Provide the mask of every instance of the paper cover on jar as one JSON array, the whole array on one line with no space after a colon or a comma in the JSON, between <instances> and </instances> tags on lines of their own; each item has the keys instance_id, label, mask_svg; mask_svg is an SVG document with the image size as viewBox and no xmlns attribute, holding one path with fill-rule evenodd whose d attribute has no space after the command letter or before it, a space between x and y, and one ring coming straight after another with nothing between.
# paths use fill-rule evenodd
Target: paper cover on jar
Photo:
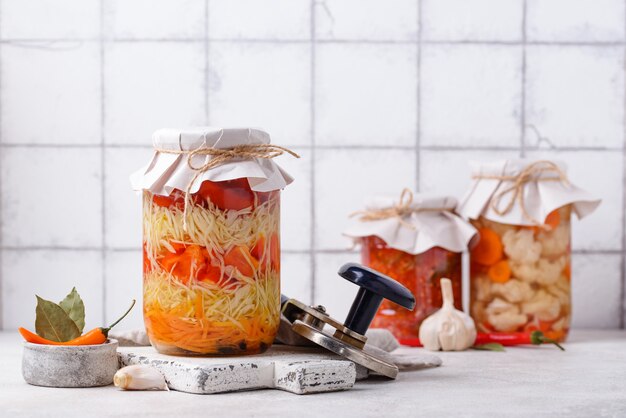
<instances>
[{"instance_id":1,"label":"paper cover on jar","mask_svg":"<svg viewBox=\"0 0 626 418\"><path fill-rule=\"evenodd\" d=\"M248 178L251 189L258 192L265 192L282 189L292 182L293 178L288 174L270 158L234 159L199 173L188 165L188 154L171 154L164 151L191 151L201 148L227 149L239 145L270 144L270 135L262 130L247 128L227 128L199 127L187 129L158 129L153 135L154 154L149 164L131 175L130 180L134 190L148 190L154 194L167 196L175 189L186 190L190 182L197 175L190 189L190 193L196 193L203 181L208 180L215 182L243 178ZM192 155L191 162L193 167L201 167L215 157L208 155Z\"/></svg>"},{"instance_id":2,"label":"paper cover on jar","mask_svg":"<svg viewBox=\"0 0 626 418\"><path fill-rule=\"evenodd\" d=\"M457 209L462 216L472 219L476 219L482 216L489 220L507 224L531 226L541 224L552 211L570 203L574 212L580 219L592 213L599 205L601 200L571 183L566 176L566 164L556 161L517 159L509 159L485 163L471 162L473 183Z\"/></svg>"},{"instance_id":3,"label":"paper cover on jar","mask_svg":"<svg viewBox=\"0 0 626 418\"><path fill-rule=\"evenodd\" d=\"M414 194L406 188L399 199L388 197L374 197L368 203L364 211L355 213L350 220L350 224L343 234L356 240L363 237L376 236L382 239L389 247L412 254L420 254L434 247L440 247L453 252L460 252L466 249L477 230L454 212L457 202L455 198ZM366 216L375 213L386 212L386 219L379 216Z\"/></svg>"}]
</instances>

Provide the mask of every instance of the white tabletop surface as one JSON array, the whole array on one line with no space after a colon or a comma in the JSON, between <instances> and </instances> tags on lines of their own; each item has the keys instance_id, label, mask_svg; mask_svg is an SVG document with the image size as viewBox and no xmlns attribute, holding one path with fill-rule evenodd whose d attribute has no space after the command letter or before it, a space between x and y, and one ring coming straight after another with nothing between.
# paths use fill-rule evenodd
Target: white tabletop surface
<instances>
[{"instance_id":1,"label":"white tabletop surface","mask_svg":"<svg viewBox=\"0 0 626 418\"><path fill-rule=\"evenodd\" d=\"M125 392L112 387L77 389L61 389L30 386L21 377L21 340L16 332L0 332L0 416L15 417L30 416L71 417L108 416L159 417L285 416L293 418L316 417L457 417L501 417L506 416L545 417L599 417L626 416L626 331L573 331L564 353L550 346L540 347L508 348L506 353L471 351L456 353L439 353L445 363L442 367L414 372L401 373L397 380L371 379L358 383L350 391L301 396L275 390L262 390L214 395L195 395L177 392Z\"/></svg>"}]
</instances>

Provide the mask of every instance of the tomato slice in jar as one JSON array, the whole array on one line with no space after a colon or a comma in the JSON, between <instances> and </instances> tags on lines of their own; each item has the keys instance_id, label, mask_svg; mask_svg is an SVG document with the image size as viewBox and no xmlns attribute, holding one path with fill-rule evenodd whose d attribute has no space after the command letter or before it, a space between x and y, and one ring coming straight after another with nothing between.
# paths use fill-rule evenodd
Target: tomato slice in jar
<instances>
[{"instance_id":1,"label":"tomato slice in jar","mask_svg":"<svg viewBox=\"0 0 626 418\"><path fill-rule=\"evenodd\" d=\"M272 266L275 271L280 271L280 243L278 235L275 233L271 235L270 244L270 248L271 262Z\"/></svg>"},{"instance_id":2,"label":"tomato slice in jar","mask_svg":"<svg viewBox=\"0 0 626 418\"><path fill-rule=\"evenodd\" d=\"M246 246L235 246L226 253L224 257L224 263L235 268L243 275L249 277L253 277L259 266L259 262L250 252Z\"/></svg>"},{"instance_id":3,"label":"tomato slice in jar","mask_svg":"<svg viewBox=\"0 0 626 418\"><path fill-rule=\"evenodd\" d=\"M206 250L197 245L188 245L181 251L179 250L175 253L168 252L159 259L159 263L162 268L170 273L174 276L182 283L187 284L193 276L195 276L201 271L206 269L207 261L205 254Z\"/></svg>"},{"instance_id":4,"label":"tomato slice in jar","mask_svg":"<svg viewBox=\"0 0 626 418\"><path fill-rule=\"evenodd\" d=\"M152 269L152 265L148 257L147 248L146 249L146 245L144 242L143 249L143 272L144 274L150 272Z\"/></svg>"},{"instance_id":5,"label":"tomato slice in jar","mask_svg":"<svg viewBox=\"0 0 626 418\"><path fill-rule=\"evenodd\" d=\"M172 208L173 207L182 210L184 209L185 200L185 196L183 192L177 189L174 189L169 196L153 195L152 200L157 206L168 208Z\"/></svg>"},{"instance_id":6,"label":"tomato slice in jar","mask_svg":"<svg viewBox=\"0 0 626 418\"><path fill-rule=\"evenodd\" d=\"M213 202L216 206L222 210L241 210L253 206L255 195L251 189L246 178L218 182L204 181L200 187L198 194L204 199Z\"/></svg>"},{"instance_id":7,"label":"tomato slice in jar","mask_svg":"<svg viewBox=\"0 0 626 418\"><path fill-rule=\"evenodd\" d=\"M260 261L263 261L264 257L266 242L265 236L261 234L251 251L251 255L253 256Z\"/></svg>"},{"instance_id":8,"label":"tomato slice in jar","mask_svg":"<svg viewBox=\"0 0 626 418\"><path fill-rule=\"evenodd\" d=\"M214 283L218 283L222 276L222 272L220 268L207 263L203 268L198 271L197 276L198 280L210 282Z\"/></svg>"}]
</instances>

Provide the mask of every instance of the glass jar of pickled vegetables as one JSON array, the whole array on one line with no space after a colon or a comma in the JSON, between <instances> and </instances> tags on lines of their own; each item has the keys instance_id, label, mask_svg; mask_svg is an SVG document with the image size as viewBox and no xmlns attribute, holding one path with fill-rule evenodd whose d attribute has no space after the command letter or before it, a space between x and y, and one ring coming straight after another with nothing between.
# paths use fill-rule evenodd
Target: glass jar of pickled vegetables
<instances>
[{"instance_id":1,"label":"glass jar of pickled vegetables","mask_svg":"<svg viewBox=\"0 0 626 418\"><path fill-rule=\"evenodd\" d=\"M565 341L569 330L572 312L571 299L571 214L573 210L580 218L594 210L600 202L572 185L566 177L563 165L548 161L509 160L477 166L474 172L475 184L460 208L478 230L480 239L470 252L470 311L479 332L529 332L540 330L548 337L560 341Z\"/></svg>"},{"instance_id":2,"label":"glass jar of pickled vegetables","mask_svg":"<svg viewBox=\"0 0 626 418\"><path fill-rule=\"evenodd\" d=\"M157 131L154 136L156 154L150 166L136 175L135 181L144 182L136 188L143 190L143 259L144 317L147 333L153 346L161 353L180 355L237 355L261 353L271 345L278 329L280 314L280 189L292 180L270 158L259 156L266 152L277 152L274 148L258 145L269 144L269 137L263 131L235 130L218 130L206 128L201 130L179 131ZM217 150L236 151L234 155Z\"/></svg>"},{"instance_id":3,"label":"glass jar of pickled vegetables","mask_svg":"<svg viewBox=\"0 0 626 418\"><path fill-rule=\"evenodd\" d=\"M377 198L363 211L358 213L361 217L344 233L360 243L362 263L400 282L414 294L417 304L413 311L409 311L389 301L383 301L372 323L372 327L389 329L402 344L417 345L420 323L442 306L440 278L449 278L452 282L456 308L461 310L462 292L462 253L475 233L474 229L454 213L456 202L453 198L416 195L405 189L399 201Z\"/></svg>"}]
</instances>

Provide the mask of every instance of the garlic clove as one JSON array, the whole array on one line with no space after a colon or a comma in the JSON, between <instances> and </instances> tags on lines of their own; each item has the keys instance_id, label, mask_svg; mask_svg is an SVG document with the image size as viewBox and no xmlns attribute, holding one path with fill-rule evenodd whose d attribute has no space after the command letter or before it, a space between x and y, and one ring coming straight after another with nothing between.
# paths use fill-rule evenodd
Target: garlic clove
<instances>
[{"instance_id":1,"label":"garlic clove","mask_svg":"<svg viewBox=\"0 0 626 418\"><path fill-rule=\"evenodd\" d=\"M125 390L165 390L170 391L162 374L156 369L152 367L144 365L132 365L124 367L116 372L114 376L114 384L115 386Z\"/></svg>"},{"instance_id":2,"label":"garlic clove","mask_svg":"<svg viewBox=\"0 0 626 418\"><path fill-rule=\"evenodd\" d=\"M442 278L441 283L443 302L442 308L424 320L421 325L419 331L419 338L424 348L433 351L443 350L444 351L457 351L464 350L473 345L477 335L475 324L471 317L465 313L454 308L454 301L451 282L448 278Z\"/></svg>"}]
</instances>

